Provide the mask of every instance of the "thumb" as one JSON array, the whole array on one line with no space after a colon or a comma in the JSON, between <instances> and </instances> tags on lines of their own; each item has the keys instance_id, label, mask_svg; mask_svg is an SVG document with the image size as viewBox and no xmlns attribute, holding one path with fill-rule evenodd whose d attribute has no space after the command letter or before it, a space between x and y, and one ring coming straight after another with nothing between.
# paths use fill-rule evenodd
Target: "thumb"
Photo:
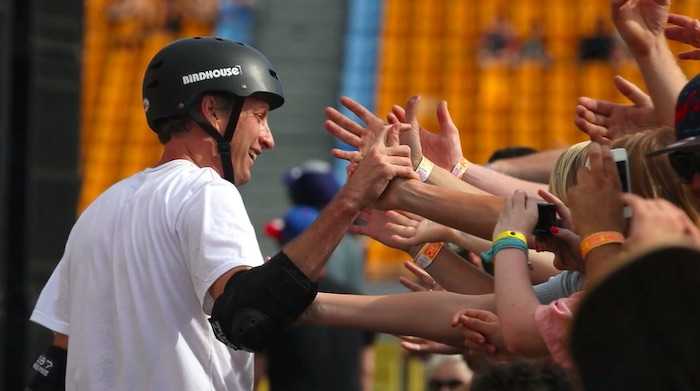
<instances>
[{"instance_id":1,"label":"thumb","mask_svg":"<svg viewBox=\"0 0 700 391\"><path fill-rule=\"evenodd\" d=\"M580 237L574 232L568 229L562 228L558 228L557 230L553 230L552 233L556 238L558 238L567 244L571 248L578 249L580 242Z\"/></svg>"},{"instance_id":2,"label":"thumb","mask_svg":"<svg viewBox=\"0 0 700 391\"><path fill-rule=\"evenodd\" d=\"M447 102L445 101L441 101L437 109L437 115L440 131L446 134L453 134L458 132L457 129L449 112Z\"/></svg>"},{"instance_id":3,"label":"thumb","mask_svg":"<svg viewBox=\"0 0 700 391\"><path fill-rule=\"evenodd\" d=\"M638 87L638 86L622 77L618 75L614 77L614 83L617 89L626 97L632 101L635 105L640 106L650 106L652 103L651 98Z\"/></svg>"}]
</instances>

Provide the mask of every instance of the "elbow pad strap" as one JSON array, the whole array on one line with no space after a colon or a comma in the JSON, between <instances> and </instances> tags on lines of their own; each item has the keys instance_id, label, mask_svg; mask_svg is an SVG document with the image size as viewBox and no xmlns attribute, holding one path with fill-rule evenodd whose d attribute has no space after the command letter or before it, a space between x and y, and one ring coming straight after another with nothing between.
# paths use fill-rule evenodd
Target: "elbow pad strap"
<instances>
[{"instance_id":1,"label":"elbow pad strap","mask_svg":"<svg viewBox=\"0 0 700 391\"><path fill-rule=\"evenodd\" d=\"M262 351L273 336L293 323L315 299L318 287L281 251L263 265L234 274L227 283L223 293L215 301L210 322L217 339L235 350Z\"/></svg>"}]
</instances>

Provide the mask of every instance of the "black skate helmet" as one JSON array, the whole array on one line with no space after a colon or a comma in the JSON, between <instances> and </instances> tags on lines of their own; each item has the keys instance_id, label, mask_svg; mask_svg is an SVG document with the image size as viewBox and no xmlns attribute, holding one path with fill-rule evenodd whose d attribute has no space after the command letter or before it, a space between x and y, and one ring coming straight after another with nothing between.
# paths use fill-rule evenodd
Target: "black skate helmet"
<instances>
[{"instance_id":1,"label":"black skate helmet","mask_svg":"<svg viewBox=\"0 0 700 391\"><path fill-rule=\"evenodd\" d=\"M230 157L230 143L246 96L255 96L268 102L271 111L285 103L281 84L276 72L268 60L261 52L245 44L214 37L195 37L176 41L161 49L151 60L146 70L142 88L144 109L149 127L156 132L162 120L178 117L188 116L207 132L217 142L225 179L234 183L233 169ZM200 113L198 105L202 96L207 93L222 93L233 97L233 107L229 122L222 136Z\"/></svg>"}]
</instances>

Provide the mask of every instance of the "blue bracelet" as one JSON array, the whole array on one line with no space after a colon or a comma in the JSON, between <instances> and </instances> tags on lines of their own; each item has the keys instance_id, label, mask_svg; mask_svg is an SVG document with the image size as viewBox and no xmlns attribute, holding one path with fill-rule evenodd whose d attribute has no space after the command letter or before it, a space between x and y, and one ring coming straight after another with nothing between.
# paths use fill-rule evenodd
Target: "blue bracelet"
<instances>
[{"instance_id":1,"label":"blue bracelet","mask_svg":"<svg viewBox=\"0 0 700 391\"><path fill-rule=\"evenodd\" d=\"M498 240L493 243L491 249L481 253L482 264L485 271L491 275L494 275L494 263L493 261L496 254L503 249L514 248L522 250L527 257L528 249L527 244L521 240L513 237L506 237Z\"/></svg>"}]
</instances>

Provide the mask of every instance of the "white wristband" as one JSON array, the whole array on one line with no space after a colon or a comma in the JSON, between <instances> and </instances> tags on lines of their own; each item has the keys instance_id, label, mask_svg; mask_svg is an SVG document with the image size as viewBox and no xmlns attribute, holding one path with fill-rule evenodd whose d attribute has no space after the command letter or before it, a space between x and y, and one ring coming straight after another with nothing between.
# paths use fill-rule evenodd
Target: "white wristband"
<instances>
[{"instance_id":1,"label":"white wristband","mask_svg":"<svg viewBox=\"0 0 700 391\"><path fill-rule=\"evenodd\" d=\"M461 159L453 168L451 172L455 177L461 178L467 170L467 169L469 162L466 158L462 158Z\"/></svg>"},{"instance_id":2,"label":"white wristband","mask_svg":"<svg viewBox=\"0 0 700 391\"><path fill-rule=\"evenodd\" d=\"M433 169L434 165L431 161L424 156L416 169L417 174L419 175L420 179L422 182L426 182L430 176Z\"/></svg>"}]
</instances>

